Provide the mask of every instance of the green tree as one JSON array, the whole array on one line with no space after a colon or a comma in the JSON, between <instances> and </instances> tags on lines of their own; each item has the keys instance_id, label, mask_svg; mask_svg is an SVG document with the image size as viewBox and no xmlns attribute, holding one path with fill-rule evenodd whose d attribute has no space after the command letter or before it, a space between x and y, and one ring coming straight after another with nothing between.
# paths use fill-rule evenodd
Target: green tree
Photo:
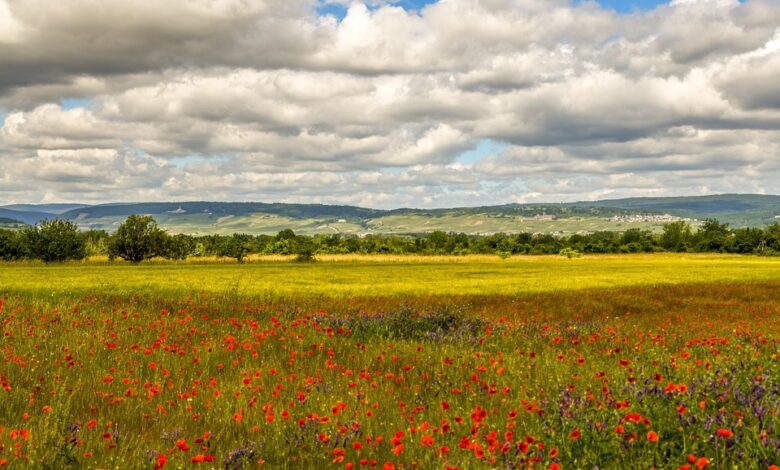
<instances>
[{"instance_id":1,"label":"green tree","mask_svg":"<svg viewBox=\"0 0 780 470\"><path fill-rule=\"evenodd\" d=\"M776 253L780 253L780 225L776 221L775 223L767 227L764 232L767 247L772 250Z\"/></svg>"},{"instance_id":2,"label":"green tree","mask_svg":"<svg viewBox=\"0 0 780 470\"><path fill-rule=\"evenodd\" d=\"M446 245L448 244L449 238L448 234L441 230L437 230L430 233L426 238L427 247L430 254L440 254L444 253Z\"/></svg>"},{"instance_id":3,"label":"green tree","mask_svg":"<svg viewBox=\"0 0 780 470\"><path fill-rule=\"evenodd\" d=\"M24 229L21 234L26 240L28 250L28 256L48 262L59 262L73 259L78 260L83 259L86 255L85 242L77 227L73 222L57 219L41 221L37 226Z\"/></svg>"},{"instance_id":4,"label":"green tree","mask_svg":"<svg viewBox=\"0 0 780 470\"><path fill-rule=\"evenodd\" d=\"M285 229L281 231L276 235L276 239L277 241L284 240L295 240L297 237L293 230L289 229Z\"/></svg>"},{"instance_id":5,"label":"green tree","mask_svg":"<svg viewBox=\"0 0 780 470\"><path fill-rule=\"evenodd\" d=\"M697 242L697 250L707 252L717 252L723 249L731 232L727 224L723 224L714 219L706 219L698 230L696 236Z\"/></svg>"},{"instance_id":6,"label":"green tree","mask_svg":"<svg viewBox=\"0 0 780 470\"><path fill-rule=\"evenodd\" d=\"M253 239L251 235L243 234L233 234L232 236L224 239L218 246L217 252L218 256L224 256L234 258L241 264L246 256L254 251L252 244Z\"/></svg>"},{"instance_id":7,"label":"green tree","mask_svg":"<svg viewBox=\"0 0 780 470\"><path fill-rule=\"evenodd\" d=\"M87 257L94 256L108 255L108 244L111 236L104 230L90 230L82 233L85 243L86 255Z\"/></svg>"},{"instance_id":8,"label":"green tree","mask_svg":"<svg viewBox=\"0 0 780 470\"><path fill-rule=\"evenodd\" d=\"M295 260L298 262L315 262L316 260L315 255L316 251L316 247L312 239L308 237L298 237L294 247L294 253L296 256Z\"/></svg>"},{"instance_id":9,"label":"green tree","mask_svg":"<svg viewBox=\"0 0 780 470\"><path fill-rule=\"evenodd\" d=\"M17 260L23 258L26 252L20 232L4 229L0 229L0 260L9 261Z\"/></svg>"},{"instance_id":10,"label":"green tree","mask_svg":"<svg viewBox=\"0 0 780 470\"><path fill-rule=\"evenodd\" d=\"M134 263L138 263L144 260L163 255L167 236L165 232L159 228L153 217L133 214L129 216L112 236L109 245L109 255L111 259L118 257Z\"/></svg>"},{"instance_id":11,"label":"green tree","mask_svg":"<svg viewBox=\"0 0 780 470\"><path fill-rule=\"evenodd\" d=\"M192 236L185 234L177 234L166 237L164 255L167 258L177 260L184 260L196 250L195 242Z\"/></svg>"},{"instance_id":12,"label":"green tree","mask_svg":"<svg viewBox=\"0 0 780 470\"><path fill-rule=\"evenodd\" d=\"M692 238L692 234L690 226L686 221L676 221L664 225L663 229L663 233L660 239L660 243L663 248L668 251L678 251L676 252L686 251L690 244Z\"/></svg>"}]
</instances>

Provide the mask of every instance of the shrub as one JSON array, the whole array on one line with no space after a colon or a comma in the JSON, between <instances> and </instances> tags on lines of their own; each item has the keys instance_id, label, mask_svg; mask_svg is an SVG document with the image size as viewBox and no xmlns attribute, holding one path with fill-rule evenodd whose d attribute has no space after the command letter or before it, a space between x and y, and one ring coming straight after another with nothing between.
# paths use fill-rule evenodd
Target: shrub
<instances>
[{"instance_id":1,"label":"shrub","mask_svg":"<svg viewBox=\"0 0 780 470\"><path fill-rule=\"evenodd\" d=\"M559 255L568 258L568 259L577 258L581 257L582 255L580 252L575 249L566 247L568 248L565 248L561 250L560 249Z\"/></svg>"}]
</instances>

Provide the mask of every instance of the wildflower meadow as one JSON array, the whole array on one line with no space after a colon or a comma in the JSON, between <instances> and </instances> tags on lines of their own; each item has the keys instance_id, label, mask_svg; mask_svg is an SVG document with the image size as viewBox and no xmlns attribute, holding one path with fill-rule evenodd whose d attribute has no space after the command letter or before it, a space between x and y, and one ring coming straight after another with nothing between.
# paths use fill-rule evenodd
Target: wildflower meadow
<instances>
[{"instance_id":1,"label":"wildflower meadow","mask_svg":"<svg viewBox=\"0 0 780 470\"><path fill-rule=\"evenodd\" d=\"M406 469L535 468L777 469L780 464L780 284L774 279L644 284L508 294L443 293L435 291L403 296L393 292L313 294L291 279L299 294L271 295L212 290L205 284L175 291L157 290L151 287L126 292L99 286L77 292L16 287L7 280L0 301L0 466L11 468L277 468ZM91 268L85 266L46 267L54 277L63 270ZM366 275L366 284L375 265L352 264ZM406 282L426 285L423 276Z\"/></svg>"}]
</instances>

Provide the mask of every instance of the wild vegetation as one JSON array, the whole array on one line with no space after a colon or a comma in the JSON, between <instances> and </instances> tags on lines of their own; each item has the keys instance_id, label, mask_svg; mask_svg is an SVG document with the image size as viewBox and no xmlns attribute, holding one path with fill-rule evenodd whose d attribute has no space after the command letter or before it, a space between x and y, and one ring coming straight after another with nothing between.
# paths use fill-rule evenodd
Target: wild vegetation
<instances>
[{"instance_id":1,"label":"wild vegetation","mask_svg":"<svg viewBox=\"0 0 780 470\"><path fill-rule=\"evenodd\" d=\"M20 281L4 279L0 314L4 351L0 371L0 464L15 468L347 468L756 468L773 469L780 462L779 389L780 303L777 280L645 286L509 295L402 295L352 287L325 296L292 270L289 277L297 294L156 289L154 283L119 292L112 285L94 287L91 292L30 290ZM38 267L56 277L67 267ZM370 267L359 266L368 285Z\"/></svg>"},{"instance_id":2,"label":"wild vegetation","mask_svg":"<svg viewBox=\"0 0 780 470\"><path fill-rule=\"evenodd\" d=\"M177 260L212 256L233 258L240 262L252 254L277 255L296 255L299 261L313 261L319 254L397 254L442 255L494 254L504 257L521 254L564 254L569 257L581 254L616 253L694 252L780 255L780 224L776 223L765 228L732 228L715 220L706 220L696 231L685 221L672 222L665 225L661 234L634 229L623 232L601 232L558 237L547 234L497 234L486 236L470 236L463 233L434 232L417 236L372 235L363 237L333 234L311 236L299 235L287 228L275 236L246 234L195 236L183 234L169 235L157 226L156 221L150 216L130 215L113 234L102 231L79 232L75 223L56 219L17 231L0 229L0 261L40 259L49 262L103 255L113 259L119 258L135 263L157 257Z\"/></svg>"},{"instance_id":3,"label":"wild vegetation","mask_svg":"<svg viewBox=\"0 0 780 470\"><path fill-rule=\"evenodd\" d=\"M670 224L661 236L633 232L590 240L649 244L649 253L594 254L581 240L515 236L471 237L436 232L424 238L378 238L304 237L287 230L274 237L193 237L165 234L150 217L136 216L115 233L80 232L73 223L55 220L0 236L36 254L0 264L0 466L15 468L307 468L460 469L483 468L748 468L777 469L780 464L780 297L780 257L655 252L659 251L724 250L745 239L758 240L770 254L777 227L732 230L713 220L695 232L683 223ZM548 240L555 247L539 251L563 256L509 256L518 240ZM379 242L410 248L396 251L365 248ZM78 261L89 254L107 254L117 261ZM313 256L319 263L294 263ZM338 251L341 242L358 248Z\"/></svg>"}]
</instances>

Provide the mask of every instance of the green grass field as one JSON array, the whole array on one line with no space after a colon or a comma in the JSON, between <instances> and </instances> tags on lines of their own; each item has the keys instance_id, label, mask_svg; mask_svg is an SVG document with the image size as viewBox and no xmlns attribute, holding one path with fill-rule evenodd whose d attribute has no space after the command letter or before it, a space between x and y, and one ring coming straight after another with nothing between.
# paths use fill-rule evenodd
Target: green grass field
<instances>
[{"instance_id":1,"label":"green grass field","mask_svg":"<svg viewBox=\"0 0 780 470\"><path fill-rule=\"evenodd\" d=\"M780 453L780 259L702 255L636 255L579 258L522 257L505 260L487 256L448 258L335 256L314 265L267 259L250 263L150 263L137 266L92 262L58 265L0 264L0 467L63 469L279 468L300 469L577 469L581 468L778 469Z\"/></svg>"}]
</instances>

